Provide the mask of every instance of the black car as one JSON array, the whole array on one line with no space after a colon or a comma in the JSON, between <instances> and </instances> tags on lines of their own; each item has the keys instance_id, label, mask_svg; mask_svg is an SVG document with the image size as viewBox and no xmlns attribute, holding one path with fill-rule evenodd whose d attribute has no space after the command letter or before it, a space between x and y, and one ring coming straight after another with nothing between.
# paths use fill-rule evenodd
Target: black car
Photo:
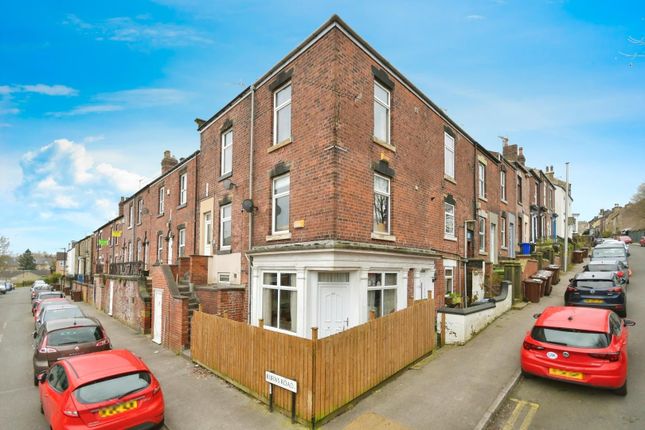
<instances>
[{"instance_id":1,"label":"black car","mask_svg":"<svg viewBox=\"0 0 645 430\"><path fill-rule=\"evenodd\" d=\"M566 291L564 299L566 306L577 306L592 307L610 309L616 312L620 317L626 317L627 311L626 295L621 281L615 272L589 272L578 273L575 277L571 279Z\"/></svg>"},{"instance_id":2,"label":"black car","mask_svg":"<svg viewBox=\"0 0 645 430\"><path fill-rule=\"evenodd\" d=\"M623 283L629 284L630 280L629 271L625 264L619 260L605 259L607 260L601 259L597 260L593 260L583 267L585 271L596 272L615 272L622 282Z\"/></svg>"}]
</instances>

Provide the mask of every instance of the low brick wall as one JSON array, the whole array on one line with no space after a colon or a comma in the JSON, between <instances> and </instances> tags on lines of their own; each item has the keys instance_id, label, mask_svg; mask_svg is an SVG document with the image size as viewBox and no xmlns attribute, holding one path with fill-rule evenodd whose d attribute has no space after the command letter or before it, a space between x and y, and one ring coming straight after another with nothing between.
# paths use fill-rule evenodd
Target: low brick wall
<instances>
[{"instance_id":1,"label":"low brick wall","mask_svg":"<svg viewBox=\"0 0 645 430\"><path fill-rule=\"evenodd\" d=\"M196 287L195 292L200 301L202 311L206 313L224 316L232 320L244 322L247 320L247 299L245 286L241 285L229 286L220 286Z\"/></svg>"},{"instance_id":2,"label":"low brick wall","mask_svg":"<svg viewBox=\"0 0 645 430\"><path fill-rule=\"evenodd\" d=\"M155 308L154 297L156 290L162 290L161 323L161 344L166 347L175 352L180 352L189 346L189 330L188 299L179 294L177 285L174 278L177 266L174 266L175 270L173 272L173 266L161 265L156 265L151 268L150 275L152 279L152 295L151 317L153 320L157 309ZM153 327L151 331L153 338L155 337L154 328L154 321L151 321Z\"/></svg>"},{"instance_id":3,"label":"low brick wall","mask_svg":"<svg viewBox=\"0 0 645 430\"><path fill-rule=\"evenodd\" d=\"M145 278L106 275L95 277L95 281L91 293L92 298L84 301L94 304L96 308L108 314L110 309L110 285L113 284L112 311L112 317L138 332L146 334L150 332L151 322L150 315L151 309L150 296L147 290ZM88 286L88 295L90 290Z\"/></svg>"}]
</instances>

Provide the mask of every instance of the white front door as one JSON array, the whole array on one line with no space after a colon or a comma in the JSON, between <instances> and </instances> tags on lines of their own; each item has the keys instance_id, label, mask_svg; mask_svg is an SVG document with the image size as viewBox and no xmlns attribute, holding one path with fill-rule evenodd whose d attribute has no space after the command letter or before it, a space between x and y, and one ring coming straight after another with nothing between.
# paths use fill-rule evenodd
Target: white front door
<instances>
[{"instance_id":1,"label":"white front door","mask_svg":"<svg viewBox=\"0 0 645 430\"><path fill-rule=\"evenodd\" d=\"M162 317L163 290L154 288L153 316L152 341L159 344L161 343Z\"/></svg>"},{"instance_id":2,"label":"white front door","mask_svg":"<svg viewBox=\"0 0 645 430\"><path fill-rule=\"evenodd\" d=\"M509 257L514 258L515 256L515 227L514 223L510 223L509 226L509 239L508 241Z\"/></svg>"},{"instance_id":3,"label":"white front door","mask_svg":"<svg viewBox=\"0 0 645 430\"><path fill-rule=\"evenodd\" d=\"M204 213L204 238L203 255L212 255L212 216L211 212Z\"/></svg>"},{"instance_id":4,"label":"white front door","mask_svg":"<svg viewBox=\"0 0 645 430\"><path fill-rule=\"evenodd\" d=\"M173 238L171 235L168 240L168 257L167 262L168 260L168 265L172 265L173 253Z\"/></svg>"},{"instance_id":5,"label":"white front door","mask_svg":"<svg viewBox=\"0 0 645 430\"><path fill-rule=\"evenodd\" d=\"M108 310L108 315L111 316L113 315L113 308L114 288L114 281L110 279L109 290Z\"/></svg>"},{"instance_id":6,"label":"white front door","mask_svg":"<svg viewBox=\"0 0 645 430\"><path fill-rule=\"evenodd\" d=\"M349 273L345 272L336 273L332 272L319 272L318 288L319 292L319 338L321 338L341 332L349 327L349 313L348 309L349 297Z\"/></svg>"},{"instance_id":7,"label":"white front door","mask_svg":"<svg viewBox=\"0 0 645 430\"><path fill-rule=\"evenodd\" d=\"M416 286L415 290L414 299L419 300L430 298L434 298L434 285L432 280L433 272L428 269L421 269L419 275L417 288Z\"/></svg>"}]
</instances>

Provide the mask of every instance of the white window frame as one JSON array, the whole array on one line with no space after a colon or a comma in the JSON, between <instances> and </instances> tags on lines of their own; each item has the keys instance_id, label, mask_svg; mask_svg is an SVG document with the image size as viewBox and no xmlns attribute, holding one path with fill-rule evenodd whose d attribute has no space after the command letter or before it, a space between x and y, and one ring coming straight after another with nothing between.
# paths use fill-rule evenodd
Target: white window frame
<instances>
[{"instance_id":1,"label":"white window frame","mask_svg":"<svg viewBox=\"0 0 645 430\"><path fill-rule=\"evenodd\" d=\"M452 267L446 267L444 268L445 290L446 293L453 293L454 291L454 267L450 266ZM450 288L448 288L449 280L450 282Z\"/></svg>"},{"instance_id":2,"label":"white window frame","mask_svg":"<svg viewBox=\"0 0 645 430\"><path fill-rule=\"evenodd\" d=\"M276 317L278 327L270 325L270 322L264 319L264 327L277 331L290 334L298 333L298 322L299 312L297 304L298 299L297 280L296 272L290 271L275 271L271 270L261 273L261 280L262 292L261 296L262 310L261 314L263 318L266 310L264 307L264 290L269 289L278 291L278 295L277 300L279 305L281 300L280 296L283 291L295 292L295 296L292 297L296 302L295 310L295 315L292 315L292 320L295 326L294 330L283 328L280 327L280 309L278 305L278 313ZM294 283L297 285L287 286L281 286L281 276L282 274L294 275ZM264 284L264 275L267 273L275 273L277 277L277 285Z\"/></svg>"},{"instance_id":3,"label":"white window frame","mask_svg":"<svg viewBox=\"0 0 645 430\"><path fill-rule=\"evenodd\" d=\"M178 244L177 249L178 253L178 257L184 257L186 256L185 252L186 238L186 228L182 228L178 230Z\"/></svg>"},{"instance_id":4,"label":"white window frame","mask_svg":"<svg viewBox=\"0 0 645 430\"><path fill-rule=\"evenodd\" d=\"M483 162L478 162L478 197L484 199L486 198L486 166Z\"/></svg>"},{"instance_id":5,"label":"white window frame","mask_svg":"<svg viewBox=\"0 0 645 430\"><path fill-rule=\"evenodd\" d=\"M158 192L159 199L158 212L159 216L164 214L165 206L165 186L164 188L163 186L159 188L159 194Z\"/></svg>"},{"instance_id":6,"label":"white window frame","mask_svg":"<svg viewBox=\"0 0 645 430\"><path fill-rule=\"evenodd\" d=\"M137 225L139 225L142 223L143 211L143 202L144 204L143 198L139 198L137 202Z\"/></svg>"},{"instance_id":7,"label":"white window frame","mask_svg":"<svg viewBox=\"0 0 645 430\"><path fill-rule=\"evenodd\" d=\"M291 88L291 97L280 105L277 105L277 100L279 92L280 93L289 87L291 87L291 82L289 82L274 91L273 96L273 146L290 140L292 133L292 121L290 121L289 137L286 138L281 141L278 141L278 117L281 111L287 107L291 105L292 101L293 93L293 88Z\"/></svg>"},{"instance_id":8,"label":"white window frame","mask_svg":"<svg viewBox=\"0 0 645 430\"><path fill-rule=\"evenodd\" d=\"M287 230L276 230L276 222L277 218L276 209L276 200L282 197L288 196L289 210L290 208L290 174L286 174L273 178L272 183L272 233L273 235L285 233L289 233L289 223L287 220ZM289 187L287 191L281 193L275 194L276 185L277 181L284 178L288 178L289 182Z\"/></svg>"},{"instance_id":9,"label":"white window frame","mask_svg":"<svg viewBox=\"0 0 645 430\"><path fill-rule=\"evenodd\" d=\"M387 93L387 100L383 101L376 96L376 92L374 89L374 104L378 104L382 106L386 109L386 133L385 140L378 136L376 136L376 123L374 120L373 129L373 134L374 138L385 143L390 144L391 128L391 92L377 81L375 79L374 84L374 88L378 87L382 90Z\"/></svg>"},{"instance_id":10,"label":"white window frame","mask_svg":"<svg viewBox=\"0 0 645 430\"><path fill-rule=\"evenodd\" d=\"M133 245L132 241L129 241L128 243L127 250L127 254L128 262L132 262L133 260Z\"/></svg>"},{"instance_id":11,"label":"white window frame","mask_svg":"<svg viewBox=\"0 0 645 430\"><path fill-rule=\"evenodd\" d=\"M479 219L479 229L478 233L479 239L479 252L481 253L485 253L486 251L486 218L480 216Z\"/></svg>"},{"instance_id":12,"label":"white window frame","mask_svg":"<svg viewBox=\"0 0 645 430\"><path fill-rule=\"evenodd\" d=\"M180 176L179 184L180 182L179 190L180 194L179 199L179 206L187 204L187 173L182 173Z\"/></svg>"},{"instance_id":13,"label":"white window frame","mask_svg":"<svg viewBox=\"0 0 645 430\"><path fill-rule=\"evenodd\" d=\"M502 201L507 201L506 184L506 173L504 170L500 170L500 197Z\"/></svg>"},{"instance_id":14,"label":"white window frame","mask_svg":"<svg viewBox=\"0 0 645 430\"><path fill-rule=\"evenodd\" d=\"M385 176L377 174L374 174L373 189L373 232L377 234L381 234L390 235L391 231L391 179ZM386 231L382 232L376 231L375 227L377 219L376 214L377 210L376 203L376 199L377 195L385 197L387 200L387 214ZM385 192L376 190L376 177L383 179L387 182L387 191Z\"/></svg>"},{"instance_id":15,"label":"white window frame","mask_svg":"<svg viewBox=\"0 0 645 430\"><path fill-rule=\"evenodd\" d=\"M455 138L446 132L444 132L444 174L450 178L455 179Z\"/></svg>"},{"instance_id":16,"label":"white window frame","mask_svg":"<svg viewBox=\"0 0 645 430\"><path fill-rule=\"evenodd\" d=\"M131 203L129 205L129 213L128 228L132 228L134 224L134 205L135 204Z\"/></svg>"},{"instance_id":17,"label":"white window frame","mask_svg":"<svg viewBox=\"0 0 645 430\"><path fill-rule=\"evenodd\" d=\"M205 239L204 246L210 248L212 254L212 238L213 234L212 229L212 212L208 211L203 214L204 224L204 233Z\"/></svg>"},{"instance_id":18,"label":"white window frame","mask_svg":"<svg viewBox=\"0 0 645 430\"><path fill-rule=\"evenodd\" d=\"M398 299L399 277L399 272L383 271L370 271L368 274L368 289L367 287L368 297L370 291L381 291L381 301L380 306L381 312L383 312L384 306L385 290L394 290L395 303L393 312L396 312L398 308ZM380 275L382 285L370 285L370 275ZM385 285L386 275L396 275L396 283L393 285ZM389 314L383 314L381 315L375 315L376 319ZM368 307L368 321L369 317L370 310ZM369 298L367 302L369 308Z\"/></svg>"},{"instance_id":19,"label":"white window frame","mask_svg":"<svg viewBox=\"0 0 645 430\"><path fill-rule=\"evenodd\" d=\"M230 284L230 272L218 272L217 277L218 275L218 283L229 284Z\"/></svg>"},{"instance_id":20,"label":"white window frame","mask_svg":"<svg viewBox=\"0 0 645 430\"><path fill-rule=\"evenodd\" d=\"M157 263L159 263L159 264L163 262L163 242L164 238L162 233L157 234Z\"/></svg>"},{"instance_id":21,"label":"white window frame","mask_svg":"<svg viewBox=\"0 0 645 430\"><path fill-rule=\"evenodd\" d=\"M517 177L517 202L518 204L522 204L523 200L523 194L524 196L523 189L523 183L522 178L520 174L518 174Z\"/></svg>"},{"instance_id":22,"label":"white window frame","mask_svg":"<svg viewBox=\"0 0 645 430\"><path fill-rule=\"evenodd\" d=\"M507 220L505 217L501 217L500 229L501 237L501 245L500 243L501 248L505 249L507 248L507 244L506 229Z\"/></svg>"},{"instance_id":23,"label":"white window frame","mask_svg":"<svg viewBox=\"0 0 645 430\"><path fill-rule=\"evenodd\" d=\"M136 248L137 246L136 255L136 261L141 261L142 253L143 250L142 243L141 239L137 239Z\"/></svg>"},{"instance_id":24,"label":"white window frame","mask_svg":"<svg viewBox=\"0 0 645 430\"><path fill-rule=\"evenodd\" d=\"M456 238L455 228L456 224L455 225L456 220L455 215L455 205L449 203L444 201L444 211L445 215L444 220L444 237L452 239ZM452 231L449 230L449 219L452 218Z\"/></svg>"},{"instance_id":25,"label":"white window frame","mask_svg":"<svg viewBox=\"0 0 645 430\"><path fill-rule=\"evenodd\" d=\"M220 223L219 228L220 232L219 236L220 238L219 242L220 250L231 250L231 245L224 245L224 226L227 222L230 226L230 235L231 235L230 239L232 243L232 204L228 204L220 207ZM224 211L229 208L229 216L225 218Z\"/></svg>"},{"instance_id":26,"label":"white window frame","mask_svg":"<svg viewBox=\"0 0 645 430\"><path fill-rule=\"evenodd\" d=\"M233 130L229 129L222 134L221 139L221 166L220 175L222 176L232 172L233 154ZM226 167L226 154L230 151L230 165ZM229 137L230 135L230 139L226 139Z\"/></svg>"}]
</instances>

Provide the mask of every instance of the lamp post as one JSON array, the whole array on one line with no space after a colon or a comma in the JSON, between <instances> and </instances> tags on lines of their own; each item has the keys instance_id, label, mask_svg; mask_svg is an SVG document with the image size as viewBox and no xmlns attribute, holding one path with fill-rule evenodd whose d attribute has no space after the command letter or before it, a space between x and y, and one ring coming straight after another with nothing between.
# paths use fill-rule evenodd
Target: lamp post
<instances>
[{"instance_id":1,"label":"lamp post","mask_svg":"<svg viewBox=\"0 0 645 430\"><path fill-rule=\"evenodd\" d=\"M566 170L566 174L565 197L565 232L564 255L564 272L568 271L567 270L568 264L568 247L569 227L568 223L569 201L569 162L565 162Z\"/></svg>"}]
</instances>

